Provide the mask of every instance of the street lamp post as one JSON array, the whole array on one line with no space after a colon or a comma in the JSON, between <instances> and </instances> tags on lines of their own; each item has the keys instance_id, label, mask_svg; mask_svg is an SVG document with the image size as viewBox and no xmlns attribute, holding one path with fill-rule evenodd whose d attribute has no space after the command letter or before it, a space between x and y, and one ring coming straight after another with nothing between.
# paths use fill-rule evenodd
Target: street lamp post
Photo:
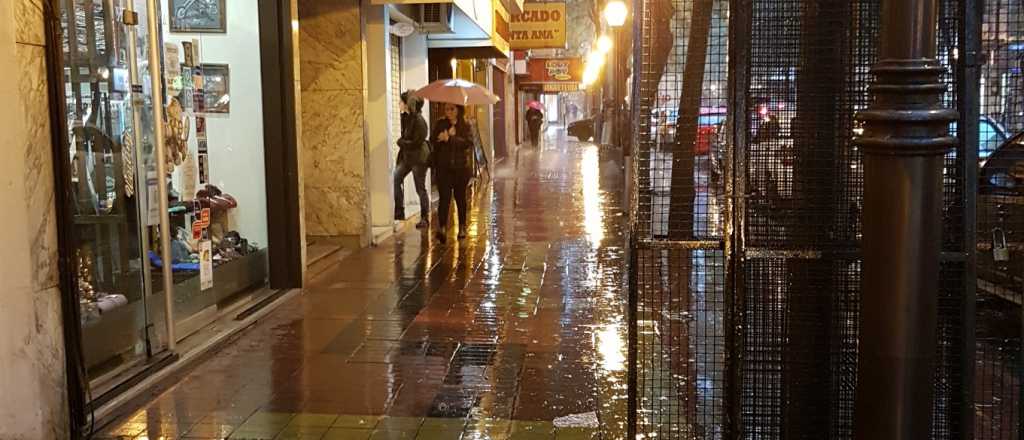
<instances>
[{"instance_id":1,"label":"street lamp post","mask_svg":"<svg viewBox=\"0 0 1024 440\"><path fill-rule=\"evenodd\" d=\"M939 81L943 68L936 59L937 0L882 0L879 62L873 69L878 81L870 88L874 103L857 117L864 122L864 134L856 142L864 151L863 271L858 380L855 408L854 438L859 439L907 440L929 437L933 407L933 378L936 347L937 296L939 285L944 154L956 144L947 131L957 112L944 108L942 97L947 88Z\"/></svg>"},{"instance_id":2,"label":"street lamp post","mask_svg":"<svg viewBox=\"0 0 1024 440\"><path fill-rule=\"evenodd\" d=\"M623 134L622 111L624 98L620 86L623 62L618 58L619 48L622 44L621 35L621 28L625 24L628 13L627 7L623 0L611 0L606 3L603 13L604 17L612 32L612 44L610 44L610 78L612 101L611 118L611 138L617 147L623 149L624 180L623 193L623 208L628 210L631 202L630 198L632 175L631 171L632 165L630 152L623 140Z\"/></svg>"}]
</instances>

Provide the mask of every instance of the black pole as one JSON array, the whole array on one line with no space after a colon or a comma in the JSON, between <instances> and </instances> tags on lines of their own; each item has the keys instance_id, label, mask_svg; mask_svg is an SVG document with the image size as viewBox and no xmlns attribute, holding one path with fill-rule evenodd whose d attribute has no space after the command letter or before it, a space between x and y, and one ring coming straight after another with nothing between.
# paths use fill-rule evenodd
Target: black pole
<instances>
[{"instance_id":1,"label":"black pole","mask_svg":"<svg viewBox=\"0 0 1024 440\"><path fill-rule=\"evenodd\" d=\"M863 276L858 376L854 433L857 440L905 440L929 438L932 419L939 261L941 243L943 155L956 144L947 131L958 113L943 107L942 96L946 89L939 79L943 69L936 60L936 0L882 0L879 63L872 69L878 80L870 90L875 101L859 115L865 130L857 144L864 150L865 182L863 224Z\"/></svg>"}]
</instances>

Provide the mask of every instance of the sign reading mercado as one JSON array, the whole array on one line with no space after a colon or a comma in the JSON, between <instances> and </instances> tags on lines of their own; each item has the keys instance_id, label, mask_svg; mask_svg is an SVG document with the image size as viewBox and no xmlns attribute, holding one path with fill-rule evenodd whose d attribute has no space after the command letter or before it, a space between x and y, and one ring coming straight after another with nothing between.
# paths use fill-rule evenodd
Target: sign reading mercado
<instances>
[{"instance_id":1,"label":"sign reading mercado","mask_svg":"<svg viewBox=\"0 0 1024 440\"><path fill-rule=\"evenodd\" d=\"M523 8L523 12L512 16L512 20L509 26L510 39L509 43L513 50L552 48L566 48L566 6L564 2L526 2Z\"/></svg>"}]
</instances>

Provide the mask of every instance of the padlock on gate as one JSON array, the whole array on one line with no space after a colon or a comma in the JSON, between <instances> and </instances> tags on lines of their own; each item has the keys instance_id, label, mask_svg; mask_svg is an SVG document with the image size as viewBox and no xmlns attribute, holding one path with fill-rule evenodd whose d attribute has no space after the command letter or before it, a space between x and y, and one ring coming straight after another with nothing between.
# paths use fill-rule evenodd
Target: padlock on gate
<instances>
[{"instance_id":1,"label":"padlock on gate","mask_svg":"<svg viewBox=\"0 0 1024 440\"><path fill-rule=\"evenodd\" d=\"M994 228L992 232L992 249L994 262L1006 262L1010 260L1010 252L1007 243L1005 231L1000 228Z\"/></svg>"}]
</instances>

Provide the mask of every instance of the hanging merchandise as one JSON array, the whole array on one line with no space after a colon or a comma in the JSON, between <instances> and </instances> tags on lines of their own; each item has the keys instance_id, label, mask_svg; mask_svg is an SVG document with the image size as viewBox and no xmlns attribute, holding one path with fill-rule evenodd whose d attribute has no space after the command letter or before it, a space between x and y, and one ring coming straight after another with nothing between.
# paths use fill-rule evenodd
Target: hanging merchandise
<instances>
[{"instance_id":1,"label":"hanging merchandise","mask_svg":"<svg viewBox=\"0 0 1024 440\"><path fill-rule=\"evenodd\" d=\"M166 164L170 173L175 167L182 164L188 151L187 141L189 137L190 125L190 120L184 113L181 105L177 98L171 98L166 110L166 133L165 137L166 153Z\"/></svg>"}]
</instances>

